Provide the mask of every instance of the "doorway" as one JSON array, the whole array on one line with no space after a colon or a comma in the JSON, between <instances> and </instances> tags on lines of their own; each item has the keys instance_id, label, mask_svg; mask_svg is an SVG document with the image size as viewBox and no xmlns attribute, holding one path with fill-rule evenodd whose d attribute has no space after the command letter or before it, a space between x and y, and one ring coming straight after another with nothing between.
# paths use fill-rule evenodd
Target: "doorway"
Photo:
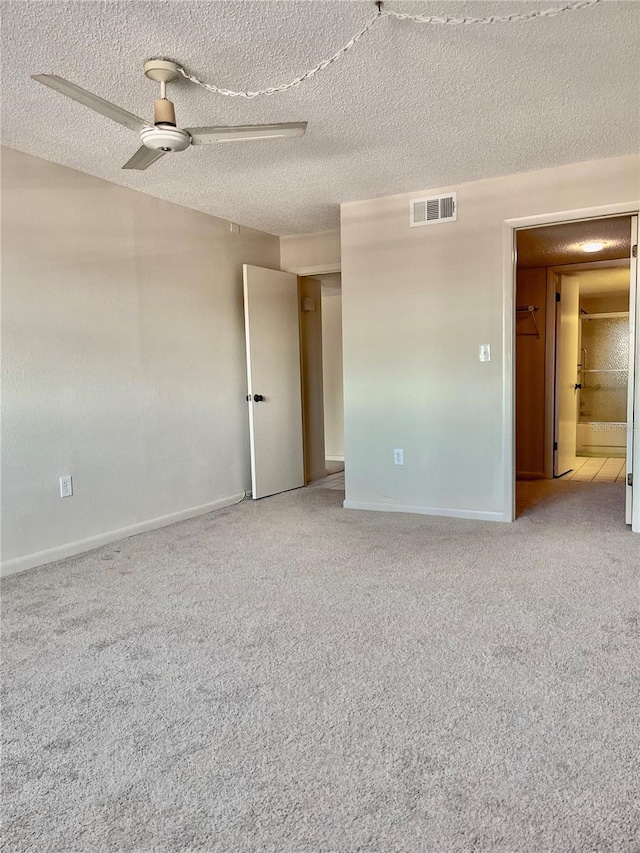
<instances>
[{"instance_id":1,"label":"doorway","mask_svg":"<svg viewBox=\"0 0 640 853\"><path fill-rule=\"evenodd\" d=\"M631 489L626 480L632 469L633 409L634 367L635 267L632 248L637 242L637 218L629 215L557 223L515 230L516 263L515 278L515 447L516 491L528 490L520 484L534 480L589 483L616 483L620 490L620 513L631 524ZM550 495L549 486L539 489L539 494Z\"/></svg>"},{"instance_id":2,"label":"doorway","mask_svg":"<svg viewBox=\"0 0 640 853\"><path fill-rule=\"evenodd\" d=\"M247 390L252 488L250 493L255 500L340 475L344 491L344 432L343 419L341 278L338 270L323 271L317 275L306 275L243 265L245 330L247 359Z\"/></svg>"},{"instance_id":3,"label":"doorway","mask_svg":"<svg viewBox=\"0 0 640 853\"><path fill-rule=\"evenodd\" d=\"M335 272L300 277L302 377L306 482L320 488L344 488L344 417L342 339L342 305L341 272Z\"/></svg>"}]
</instances>

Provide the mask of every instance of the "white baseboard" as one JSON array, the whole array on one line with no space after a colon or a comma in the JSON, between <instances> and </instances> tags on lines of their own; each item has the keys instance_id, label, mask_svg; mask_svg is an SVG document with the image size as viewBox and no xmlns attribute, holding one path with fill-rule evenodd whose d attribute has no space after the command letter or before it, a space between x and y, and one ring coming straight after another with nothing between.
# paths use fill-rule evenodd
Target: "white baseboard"
<instances>
[{"instance_id":1,"label":"white baseboard","mask_svg":"<svg viewBox=\"0 0 640 853\"><path fill-rule=\"evenodd\" d=\"M80 554L135 535L164 527L174 523L230 506L241 501L244 496L244 492L233 496L167 515L152 519L45 550L5 561L0 565L0 576L4 577L49 563Z\"/></svg>"},{"instance_id":2,"label":"white baseboard","mask_svg":"<svg viewBox=\"0 0 640 853\"><path fill-rule=\"evenodd\" d=\"M453 509L437 507L395 504L388 504L346 500L342 503L344 508L349 509L403 513L409 513L435 516L488 521L510 522L512 519L501 512L483 511L467 509Z\"/></svg>"},{"instance_id":3,"label":"white baseboard","mask_svg":"<svg viewBox=\"0 0 640 853\"><path fill-rule=\"evenodd\" d=\"M344 462L345 460L345 456L343 455L326 455L325 457L326 461Z\"/></svg>"}]
</instances>

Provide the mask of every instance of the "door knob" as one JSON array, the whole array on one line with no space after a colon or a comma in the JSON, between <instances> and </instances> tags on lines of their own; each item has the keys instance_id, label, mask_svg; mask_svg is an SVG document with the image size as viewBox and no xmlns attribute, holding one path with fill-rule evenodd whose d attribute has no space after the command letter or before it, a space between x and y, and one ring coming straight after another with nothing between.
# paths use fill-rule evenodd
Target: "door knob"
<instances>
[{"instance_id":1,"label":"door knob","mask_svg":"<svg viewBox=\"0 0 640 853\"><path fill-rule=\"evenodd\" d=\"M254 402L259 402L264 401L264 396L260 394L254 394L253 397Z\"/></svg>"}]
</instances>

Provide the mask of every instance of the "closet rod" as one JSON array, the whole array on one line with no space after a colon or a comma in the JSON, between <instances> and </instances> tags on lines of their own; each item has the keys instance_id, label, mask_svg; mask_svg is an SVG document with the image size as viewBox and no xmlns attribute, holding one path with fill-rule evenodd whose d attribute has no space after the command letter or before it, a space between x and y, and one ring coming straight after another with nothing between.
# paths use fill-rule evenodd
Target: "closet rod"
<instances>
[{"instance_id":1,"label":"closet rod","mask_svg":"<svg viewBox=\"0 0 640 853\"><path fill-rule=\"evenodd\" d=\"M534 336L539 339L540 337L540 333L536 319L535 314L539 309L537 306L530 305L526 306L520 306L516 307L516 312L525 313L529 314L534 326L535 330L534 332L524 333L517 333L517 336Z\"/></svg>"}]
</instances>

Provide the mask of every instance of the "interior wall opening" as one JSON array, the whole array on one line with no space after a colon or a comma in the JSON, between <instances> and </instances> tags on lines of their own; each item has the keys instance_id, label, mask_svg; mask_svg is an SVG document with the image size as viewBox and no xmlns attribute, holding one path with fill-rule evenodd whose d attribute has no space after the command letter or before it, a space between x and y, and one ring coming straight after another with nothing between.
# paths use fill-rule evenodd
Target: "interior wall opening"
<instances>
[{"instance_id":1,"label":"interior wall opening","mask_svg":"<svg viewBox=\"0 0 640 853\"><path fill-rule=\"evenodd\" d=\"M620 513L624 518L628 433L627 428L630 387L630 325L632 216L617 216L527 228L516 231L517 264L516 269L515 355L516 363L516 495L551 495L549 482L620 483ZM525 481L547 481L547 485L524 486ZM516 505L522 511L522 499Z\"/></svg>"},{"instance_id":2,"label":"interior wall opening","mask_svg":"<svg viewBox=\"0 0 640 853\"><path fill-rule=\"evenodd\" d=\"M299 277L303 412L305 440L305 481L324 488L344 488L344 469L345 465L342 336L342 305L341 272L332 272Z\"/></svg>"}]
</instances>

